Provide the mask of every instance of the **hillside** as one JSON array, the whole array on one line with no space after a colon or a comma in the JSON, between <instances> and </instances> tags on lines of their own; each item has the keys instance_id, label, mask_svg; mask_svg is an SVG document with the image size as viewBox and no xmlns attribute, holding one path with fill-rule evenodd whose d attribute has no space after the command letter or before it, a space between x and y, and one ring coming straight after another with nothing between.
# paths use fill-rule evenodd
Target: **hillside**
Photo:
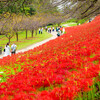
<instances>
[{"instance_id":1,"label":"hillside","mask_svg":"<svg viewBox=\"0 0 100 100\"><path fill-rule=\"evenodd\" d=\"M97 94L99 90L100 91L100 42L100 16L97 16L92 22L77 26L71 27L66 28L66 34L65 34L38 47L32 50L30 50L24 53L20 53L10 57L6 57L2 59L0 59L0 66L2 70L3 70L5 74L2 74L0 77L5 79L5 82L0 83L0 96L1 100L46 100L44 99L51 100L72 100L76 99L77 100L82 100L78 98L84 98L83 100L86 98L89 100L96 98L98 99L100 97L100 93L99 96L94 95Z\"/></svg>"}]
</instances>

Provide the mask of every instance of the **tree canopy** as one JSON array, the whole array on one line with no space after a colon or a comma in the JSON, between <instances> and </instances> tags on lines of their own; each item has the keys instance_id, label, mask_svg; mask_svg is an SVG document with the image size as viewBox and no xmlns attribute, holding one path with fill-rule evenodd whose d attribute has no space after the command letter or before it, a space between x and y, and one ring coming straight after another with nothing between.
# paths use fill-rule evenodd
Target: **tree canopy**
<instances>
[{"instance_id":1,"label":"tree canopy","mask_svg":"<svg viewBox=\"0 0 100 100\"><path fill-rule=\"evenodd\" d=\"M62 6L62 11L66 14L70 16L68 17L78 18L82 19L83 18L89 18L97 15L100 14L100 0L58 0L58 4Z\"/></svg>"},{"instance_id":2,"label":"tree canopy","mask_svg":"<svg viewBox=\"0 0 100 100\"><path fill-rule=\"evenodd\" d=\"M63 14L70 16L68 17L79 18L87 18L93 16L95 16L100 13L100 0L0 0L0 14L3 14L8 12L11 13L22 14L29 15L33 15L37 13L50 12L50 13L59 11Z\"/></svg>"},{"instance_id":3,"label":"tree canopy","mask_svg":"<svg viewBox=\"0 0 100 100\"><path fill-rule=\"evenodd\" d=\"M29 30L32 31L32 35L33 33L33 31L38 29L40 27L47 26L45 25L52 24L58 24L58 25L66 20L73 18L78 19L83 19L93 17L99 14L100 14L100 0L0 0L0 33L5 34L9 40L10 42L10 40L15 33L18 35L17 32L22 30L26 30L26 34L28 29Z\"/></svg>"}]
</instances>

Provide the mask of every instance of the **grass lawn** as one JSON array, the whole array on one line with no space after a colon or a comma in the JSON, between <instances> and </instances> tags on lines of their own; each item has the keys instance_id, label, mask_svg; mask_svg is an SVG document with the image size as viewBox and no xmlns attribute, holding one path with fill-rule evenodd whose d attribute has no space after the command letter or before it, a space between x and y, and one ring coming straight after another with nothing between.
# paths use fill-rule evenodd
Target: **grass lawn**
<instances>
[{"instance_id":1,"label":"grass lawn","mask_svg":"<svg viewBox=\"0 0 100 100\"><path fill-rule=\"evenodd\" d=\"M52 36L51 34L46 32L47 31L43 31L43 34L39 34L35 35L35 31L32 39L31 34L31 33L32 32L28 31L28 37L29 38L25 39L26 35L26 33L24 30L23 32L19 32L19 39L18 43L16 40L16 36L15 36L11 39L10 46L11 48L11 46L14 42L17 46L17 50L19 50L33 44L44 40ZM1 45L3 49L8 41L8 38L5 37L7 36L1 35L0 36L0 47ZM38 32L37 31L37 33L38 33Z\"/></svg>"},{"instance_id":2,"label":"grass lawn","mask_svg":"<svg viewBox=\"0 0 100 100\"><path fill-rule=\"evenodd\" d=\"M67 23L69 27L70 26L77 26L77 23Z\"/></svg>"},{"instance_id":3,"label":"grass lawn","mask_svg":"<svg viewBox=\"0 0 100 100\"><path fill-rule=\"evenodd\" d=\"M70 23L62 23L61 25L62 27L73 26L77 26L77 23L72 22Z\"/></svg>"}]
</instances>

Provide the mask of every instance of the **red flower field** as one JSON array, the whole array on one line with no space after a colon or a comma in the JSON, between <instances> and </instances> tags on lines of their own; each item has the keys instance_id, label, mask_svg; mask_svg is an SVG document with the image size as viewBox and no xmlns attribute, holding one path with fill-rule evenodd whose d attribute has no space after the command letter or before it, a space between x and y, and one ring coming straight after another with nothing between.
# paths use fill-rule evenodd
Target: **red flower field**
<instances>
[{"instance_id":1,"label":"red flower field","mask_svg":"<svg viewBox=\"0 0 100 100\"><path fill-rule=\"evenodd\" d=\"M99 98L100 96L100 16L97 16L92 22L85 24L73 27L69 27L65 29L67 33L63 35L40 46L26 52L17 54L13 56L0 59L0 66L6 75L5 76L0 74L1 79L5 78L5 81L1 82L0 85L0 100L95 100Z\"/></svg>"}]
</instances>

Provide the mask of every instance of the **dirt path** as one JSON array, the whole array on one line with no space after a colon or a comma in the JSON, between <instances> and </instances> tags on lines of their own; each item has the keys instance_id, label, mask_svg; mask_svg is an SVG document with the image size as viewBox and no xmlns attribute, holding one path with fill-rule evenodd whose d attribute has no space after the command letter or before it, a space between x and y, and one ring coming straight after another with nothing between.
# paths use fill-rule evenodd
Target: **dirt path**
<instances>
[{"instance_id":1,"label":"dirt path","mask_svg":"<svg viewBox=\"0 0 100 100\"><path fill-rule=\"evenodd\" d=\"M57 38L57 33L56 32L52 32L48 34L52 34L52 37L49 38L42 41L29 46L20 50L17 50L16 53L28 51L29 50L41 45L47 42L56 38ZM3 58L4 56L4 52L1 56L0 54L0 58Z\"/></svg>"}]
</instances>

